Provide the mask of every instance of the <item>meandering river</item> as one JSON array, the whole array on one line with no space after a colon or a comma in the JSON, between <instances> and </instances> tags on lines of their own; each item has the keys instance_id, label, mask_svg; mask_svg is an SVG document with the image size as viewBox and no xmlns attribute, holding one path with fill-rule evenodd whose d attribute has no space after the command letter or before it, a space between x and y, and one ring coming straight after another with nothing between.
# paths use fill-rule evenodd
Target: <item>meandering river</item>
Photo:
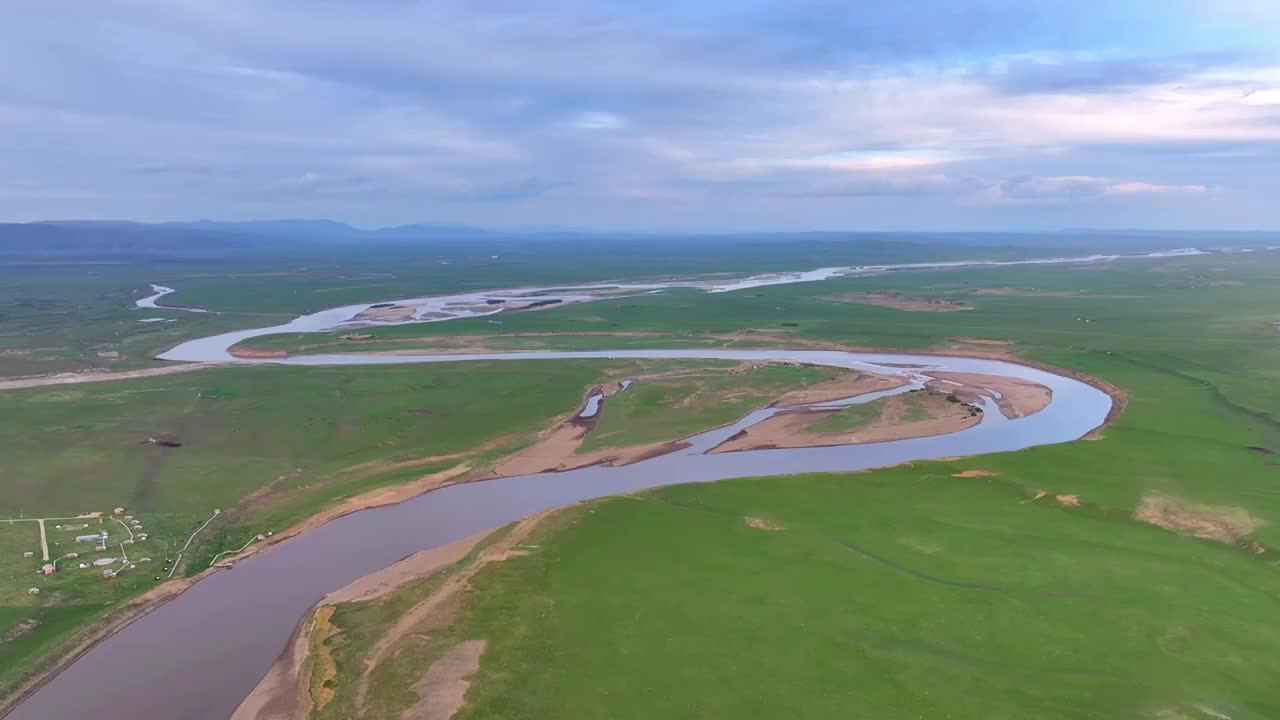
<instances>
[{"instance_id":1,"label":"meandering river","mask_svg":"<svg viewBox=\"0 0 1280 720\"><path fill-rule=\"evenodd\" d=\"M534 513L594 498L674 484L810 472L853 471L917 460L1008 451L1075 440L1103 423L1112 405L1107 394L1081 381L1031 367L996 360L911 354L792 350L652 349L585 352L527 352L471 355L329 355L290 357L269 362L293 365L358 365L484 361L524 363L570 359L641 358L796 362L919 377L935 370L1020 377L1047 386L1054 393L1047 409L1016 421L988 411L979 425L955 434L863 445L711 454L705 452L773 411L760 410L732 426L696 435L685 450L624 467L600 466L448 486L400 504L353 513L281 543L202 580L186 592L97 645L16 708L9 720L92 718L96 720L226 720L285 647L297 622L325 595L417 551L442 545ZM340 327L368 304L315 313L283 326L231 333L184 343L161 357L178 360L250 362L227 354L228 347L245 338L275 332L319 331ZM611 286L622 292L640 291L644 286ZM746 281L733 281L723 291L741 289ZM775 276L765 276L755 284L774 284ZM829 277L831 268L813 272Z\"/></svg>"}]
</instances>

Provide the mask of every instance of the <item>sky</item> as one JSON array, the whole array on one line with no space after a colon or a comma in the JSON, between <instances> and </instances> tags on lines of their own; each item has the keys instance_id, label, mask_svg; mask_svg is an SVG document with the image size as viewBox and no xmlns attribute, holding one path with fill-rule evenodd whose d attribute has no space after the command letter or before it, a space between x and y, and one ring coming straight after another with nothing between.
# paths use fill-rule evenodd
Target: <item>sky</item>
<instances>
[{"instance_id":1,"label":"sky","mask_svg":"<svg viewBox=\"0 0 1280 720\"><path fill-rule=\"evenodd\" d=\"M1017 230L1093 228L1280 229L1280 0L683 0L114 0L102 3L7 0L0 28L0 221L86 218L135 220L329 218L365 227L438 221L498 227L582 227L642 230Z\"/></svg>"}]
</instances>

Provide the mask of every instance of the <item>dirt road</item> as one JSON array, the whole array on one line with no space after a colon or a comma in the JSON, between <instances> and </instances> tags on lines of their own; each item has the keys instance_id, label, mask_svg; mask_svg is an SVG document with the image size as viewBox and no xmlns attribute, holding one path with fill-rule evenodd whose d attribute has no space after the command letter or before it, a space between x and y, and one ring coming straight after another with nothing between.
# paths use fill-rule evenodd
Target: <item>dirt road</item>
<instances>
[{"instance_id":1,"label":"dirt road","mask_svg":"<svg viewBox=\"0 0 1280 720\"><path fill-rule=\"evenodd\" d=\"M127 371L105 372L64 373L46 376L8 380L0 380L0 391L62 385L67 385L113 381L175 374L226 366L226 363L190 363L169 365L158 367Z\"/></svg>"}]
</instances>

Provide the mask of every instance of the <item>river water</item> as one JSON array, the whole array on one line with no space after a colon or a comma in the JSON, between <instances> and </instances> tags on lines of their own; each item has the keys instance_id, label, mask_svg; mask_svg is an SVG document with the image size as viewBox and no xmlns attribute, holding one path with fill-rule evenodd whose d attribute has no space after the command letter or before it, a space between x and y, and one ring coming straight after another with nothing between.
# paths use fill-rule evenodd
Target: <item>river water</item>
<instances>
[{"instance_id":1,"label":"river water","mask_svg":"<svg viewBox=\"0 0 1280 720\"><path fill-rule=\"evenodd\" d=\"M54 720L81 718L100 720L226 720L285 647L297 622L325 595L408 555L507 524L530 514L590 499L674 484L810 472L854 471L917 460L1008 451L1074 440L1102 424L1112 405L1109 396L1088 384L1034 368L994 360L909 354L795 350L647 349L574 352L527 352L468 355L339 355L299 356L265 361L290 365L367 365L485 361L524 363L572 359L690 359L798 362L922 378L934 370L1020 377L1047 386L1054 392L1049 407L1029 417L1009 421L990 406L978 426L950 435L850 446L705 454L738 431L769 416L773 410L759 410L731 426L694 436L684 450L625 467L600 466L449 486L393 506L370 509L339 518L217 572L93 648L10 713L9 720ZM497 313L503 304L536 298L583 302L674 287L695 287L711 292L730 292L756 287L899 269L1107 261L1124 255L1025 261L944 263L823 269L801 273L779 273L735 280L503 290L397 301L417 308L413 323ZM352 326L352 318L372 305L362 304L312 313L280 326L238 331L185 342L159 357L182 361L265 362L232 357L227 350L242 339L280 332L316 332ZM174 290L153 285L154 294L137 302L141 308L165 309L155 302ZM1186 250L1140 257L1199 254ZM598 399L584 411L593 416L602 402Z\"/></svg>"},{"instance_id":2,"label":"river water","mask_svg":"<svg viewBox=\"0 0 1280 720\"><path fill-rule=\"evenodd\" d=\"M495 360L524 363L562 359L650 358L801 362L911 376L935 370L1016 376L1046 385L1054 392L1049 407L1027 418L1006 421L998 412L987 412L979 425L956 434L864 445L715 454L703 453L770 412L761 411L732 426L695 436L687 450L624 467L595 467L449 486L394 506L371 509L342 517L219 571L95 647L17 708L10 720L50 720L56 718L226 720L283 650L296 623L326 594L419 550L434 547L505 524L532 513L595 498L672 484L809 472L852 471L915 460L1006 451L1075 440L1103 422L1111 406L1110 397L1085 383L1033 368L993 360L901 354L771 350L675 349L433 356L322 356L289 358L283 362L294 365L425 363Z\"/></svg>"},{"instance_id":3,"label":"river water","mask_svg":"<svg viewBox=\"0 0 1280 720\"><path fill-rule=\"evenodd\" d=\"M822 268L810 271L772 273L728 280L692 279L653 283L603 283L493 290L404 299L339 307L302 315L287 323L275 326L235 331L185 342L160 355L160 359L193 362L228 362L237 360L227 352L230 347L245 340L270 334L315 332L365 327L446 321L463 318L499 315L506 305L515 305L533 300L555 301L560 304L575 304L657 292L674 288L691 288L713 293L737 292L754 288L900 271L955 269L969 267L1007 267L1011 266L1096 263L1130 259L1170 258L1206 254L1194 247L1139 254L1116 254L1010 260L977 260ZM413 319L394 321L353 321L356 316L374 306L392 304L414 308ZM138 308L165 309L155 301L175 291L169 287L153 285L154 294L136 301ZM198 308L171 307L167 309L206 312Z\"/></svg>"}]
</instances>

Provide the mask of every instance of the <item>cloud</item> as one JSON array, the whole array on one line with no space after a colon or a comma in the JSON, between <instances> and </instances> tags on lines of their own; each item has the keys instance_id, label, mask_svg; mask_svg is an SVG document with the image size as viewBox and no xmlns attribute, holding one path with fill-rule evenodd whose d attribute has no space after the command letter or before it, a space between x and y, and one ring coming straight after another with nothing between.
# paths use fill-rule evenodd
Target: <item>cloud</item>
<instances>
[{"instance_id":1,"label":"cloud","mask_svg":"<svg viewBox=\"0 0 1280 720\"><path fill-rule=\"evenodd\" d=\"M947 195L966 195L981 192L985 185L981 180L965 177L957 178L944 174L936 173L922 175L912 174L864 175L816 183L806 190L793 193L796 197L825 198L850 197L897 197L914 198Z\"/></svg>"},{"instance_id":2,"label":"cloud","mask_svg":"<svg viewBox=\"0 0 1280 720\"><path fill-rule=\"evenodd\" d=\"M569 186L569 183L547 181L537 177L532 177L519 180L477 185L447 192L446 196L451 200L463 202L490 203L506 203L536 198L556 189Z\"/></svg>"},{"instance_id":3,"label":"cloud","mask_svg":"<svg viewBox=\"0 0 1280 720\"><path fill-rule=\"evenodd\" d=\"M1176 185L1112 178L1084 176L1018 176L993 180L973 176L938 173L891 172L887 173L858 173L818 182L803 190L788 193L796 197L823 198L852 197L947 197L972 202L1067 202L1109 197L1148 195L1199 195L1211 192L1211 188L1204 185Z\"/></svg>"},{"instance_id":4,"label":"cloud","mask_svg":"<svg viewBox=\"0 0 1280 720\"><path fill-rule=\"evenodd\" d=\"M214 170L210 166L199 164L194 164L167 162L151 162L138 164L130 169L134 174L144 176L203 176L213 174Z\"/></svg>"},{"instance_id":5,"label":"cloud","mask_svg":"<svg viewBox=\"0 0 1280 720\"><path fill-rule=\"evenodd\" d=\"M991 189L996 199L1011 201L1063 201L1138 195L1198 195L1210 192L1210 188L1204 185L1170 185L1110 178L1082 176L1041 177L1022 176L1003 180L993 185Z\"/></svg>"},{"instance_id":6,"label":"cloud","mask_svg":"<svg viewBox=\"0 0 1280 720\"><path fill-rule=\"evenodd\" d=\"M583 130L617 130L627 127L627 119L613 113L598 111L580 113L569 122L570 127Z\"/></svg>"},{"instance_id":7,"label":"cloud","mask_svg":"<svg viewBox=\"0 0 1280 720\"><path fill-rule=\"evenodd\" d=\"M1194 55L1182 57L1101 57L1087 55L1043 55L1027 57L1016 57L1001 61L990 71L992 79L1003 92L1016 95L1113 91L1179 82L1207 68L1220 67L1234 59L1226 54Z\"/></svg>"},{"instance_id":8,"label":"cloud","mask_svg":"<svg viewBox=\"0 0 1280 720\"><path fill-rule=\"evenodd\" d=\"M1133 225L1147 224L1139 198L1162 194L1191 198L1201 176L1232 191L1215 197L1219 221L1268 224L1272 178L1280 148L1280 71L1267 30L1279 16L1265 0L1074 3L1029 3L1022 0L913 0L857 6L838 0L754 0L748 3L604 0L377 2L121 0L69 10L56 3L18 3L0 28L0 133L7 175L46 190L26 204L14 190L0 203L0 218L38 212L83 216L104 211L140 218L320 212L367 225L448 218L468 222L557 223L593 216L610 225L645 222L664 206L679 206L694 226L750 221L742 208L767 202L770 221L808 226L816 217L805 197L902 198L913 202L823 217L821 222L909 225L921 218L951 218L956 198L1023 204L1103 197L1134 207ZM81 204L47 202L48 189L103 199ZM504 204L498 217L482 203Z\"/></svg>"}]
</instances>

